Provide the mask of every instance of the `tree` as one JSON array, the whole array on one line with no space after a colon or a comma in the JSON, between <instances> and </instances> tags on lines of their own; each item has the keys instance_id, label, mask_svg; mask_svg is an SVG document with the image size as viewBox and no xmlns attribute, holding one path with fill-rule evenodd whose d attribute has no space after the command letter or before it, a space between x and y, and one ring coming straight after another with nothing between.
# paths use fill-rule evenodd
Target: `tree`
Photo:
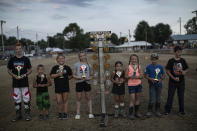
<instances>
[{"instance_id":1,"label":"tree","mask_svg":"<svg viewBox=\"0 0 197 131\"><path fill-rule=\"evenodd\" d=\"M197 18L196 17L192 17L194 18L188 20L188 21L184 26L185 30L186 28L187 34L197 34Z\"/></svg>"},{"instance_id":2,"label":"tree","mask_svg":"<svg viewBox=\"0 0 197 131\"><path fill-rule=\"evenodd\" d=\"M8 38L6 43L8 44L6 45L13 45L17 43L17 41L16 37L12 36Z\"/></svg>"},{"instance_id":3,"label":"tree","mask_svg":"<svg viewBox=\"0 0 197 131\"><path fill-rule=\"evenodd\" d=\"M151 43L154 41L154 35L152 30L149 25L146 21L140 21L135 30L134 35L136 41L147 41Z\"/></svg>"},{"instance_id":4,"label":"tree","mask_svg":"<svg viewBox=\"0 0 197 131\"><path fill-rule=\"evenodd\" d=\"M89 47L89 35L88 33L86 34L83 33L83 29L80 28L77 24L78 23L71 23L63 30L63 34L66 38L66 42L65 43L69 45L69 48L76 50L78 50L79 48L79 50Z\"/></svg>"},{"instance_id":5,"label":"tree","mask_svg":"<svg viewBox=\"0 0 197 131\"><path fill-rule=\"evenodd\" d=\"M165 41L167 41L170 37L170 36L172 33L172 31L169 25L167 24L159 23L153 28L154 32L155 40L154 41L159 44L160 44L160 46L164 45Z\"/></svg>"},{"instance_id":6,"label":"tree","mask_svg":"<svg viewBox=\"0 0 197 131\"><path fill-rule=\"evenodd\" d=\"M41 49L43 49L47 48L47 43L44 39L40 39L42 40L38 41L38 44Z\"/></svg>"},{"instance_id":7,"label":"tree","mask_svg":"<svg viewBox=\"0 0 197 131\"><path fill-rule=\"evenodd\" d=\"M116 45L119 45L120 43L118 37L115 33L112 33L111 36L111 42Z\"/></svg>"}]
</instances>

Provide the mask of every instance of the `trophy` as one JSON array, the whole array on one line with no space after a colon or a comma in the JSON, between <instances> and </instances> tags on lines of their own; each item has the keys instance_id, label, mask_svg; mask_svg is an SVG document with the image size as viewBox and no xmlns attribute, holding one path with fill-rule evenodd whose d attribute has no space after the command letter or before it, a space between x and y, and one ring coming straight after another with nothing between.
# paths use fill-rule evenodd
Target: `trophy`
<instances>
[{"instance_id":1,"label":"trophy","mask_svg":"<svg viewBox=\"0 0 197 131\"><path fill-rule=\"evenodd\" d=\"M106 70L108 71L105 71L105 73L106 79L110 79L110 71Z\"/></svg>"},{"instance_id":2,"label":"trophy","mask_svg":"<svg viewBox=\"0 0 197 131\"><path fill-rule=\"evenodd\" d=\"M158 75L160 71L159 67L158 69L157 67L155 70L156 76L155 74L155 79L153 80L158 81L159 81L158 76Z\"/></svg>"},{"instance_id":3,"label":"trophy","mask_svg":"<svg viewBox=\"0 0 197 131\"><path fill-rule=\"evenodd\" d=\"M63 72L64 68L64 66L63 65L59 65L59 72ZM64 78L63 74L60 78Z\"/></svg>"},{"instance_id":4,"label":"trophy","mask_svg":"<svg viewBox=\"0 0 197 131\"><path fill-rule=\"evenodd\" d=\"M20 70L21 72L22 66L17 66L16 68L18 72L17 76L20 77L21 77Z\"/></svg>"},{"instance_id":5,"label":"trophy","mask_svg":"<svg viewBox=\"0 0 197 131\"><path fill-rule=\"evenodd\" d=\"M136 75L137 65L133 65L134 72L133 73L134 78Z\"/></svg>"},{"instance_id":6,"label":"trophy","mask_svg":"<svg viewBox=\"0 0 197 131\"><path fill-rule=\"evenodd\" d=\"M45 77L45 75L43 74L41 75L41 79L40 83L42 83Z\"/></svg>"},{"instance_id":7,"label":"trophy","mask_svg":"<svg viewBox=\"0 0 197 131\"><path fill-rule=\"evenodd\" d=\"M118 81L120 81L120 79L122 72L121 71L117 71L116 73L118 77ZM118 84L119 86L121 85L119 84Z\"/></svg>"},{"instance_id":8,"label":"trophy","mask_svg":"<svg viewBox=\"0 0 197 131\"><path fill-rule=\"evenodd\" d=\"M85 72L86 66L87 65L83 65L81 66L82 72L82 78L85 78L86 76Z\"/></svg>"}]
</instances>

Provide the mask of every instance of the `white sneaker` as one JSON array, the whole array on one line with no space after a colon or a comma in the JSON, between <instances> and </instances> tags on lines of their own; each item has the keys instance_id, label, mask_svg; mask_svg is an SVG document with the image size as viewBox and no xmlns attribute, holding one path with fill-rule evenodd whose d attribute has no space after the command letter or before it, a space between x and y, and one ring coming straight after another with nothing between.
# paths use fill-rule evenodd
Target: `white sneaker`
<instances>
[{"instance_id":1,"label":"white sneaker","mask_svg":"<svg viewBox=\"0 0 197 131\"><path fill-rule=\"evenodd\" d=\"M89 119L93 119L94 117L94 115L93 114L89 114Z\"/></svg>"},{"instance_id":2,"label":"white sneaker","mask_svg":"<svg viewBox=\"0 0 197 131\"><path fill-rule=\"evenodd\" d=\"M75 119L78 120L80 119L80 114L76 114L78 115L75 115Z\"/></svg>"}]
</instances>

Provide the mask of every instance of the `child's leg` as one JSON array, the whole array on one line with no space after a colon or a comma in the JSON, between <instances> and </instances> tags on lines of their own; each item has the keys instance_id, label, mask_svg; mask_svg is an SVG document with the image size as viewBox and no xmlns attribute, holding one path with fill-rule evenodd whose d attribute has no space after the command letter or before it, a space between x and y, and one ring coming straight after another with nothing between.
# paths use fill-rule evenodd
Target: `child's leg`
<instances>
[{"instance_id":1,"label":"child's leg","mask_svg":"<svg viewBox=\"0 0 197 131\"><path fill-rule=\"evenodd\" d=\"M114 106L118 108L120 103L120 100L119 95L114 94L114 98L115 104Z\"/></svg>"},{"instance_id":2,"label":"child's leg","mask_svg":"<svg viewBox=\"0 0 197 131\"><path fill-rule=\"evenodd\" d=\"M146 117L151 117L152 115L152 110L154 102L155 92L155 87L153 85L149 85L149 98L148 111L146 115L148 116Z\"/></svg>"},{"instance_id":3,"label":"child's leg","mask_svg":"<svg viewBox=\"0 0 197 131\"><path fill-rule=\"evenodd\" d=\"M69 93L65 92L63 94L62 92L63 100L64 112L65 113L67 114L67 104L68 94Z\"/></svg>"},{"instance_id":4,"label":"child's leg","mask_svg":"<svg viewBox=\"0 0 197 131\"><path fill-rule=\"evenodd\" d=\"M170 113L172 107L174 95L176 90L176 86L173 84L175 83L169 82L168 91L168 96L167 101L165 107L165 112L166 114Z\"/></svg>"},{"instance_id":5,"label":"child's leg","mask_svg":"<svg viewBox=\"0 0 197 131\"><path fill-rule=\"evenodd\" d=\"M130 102L129 106L132 107L134 107L135 103L135 93L131 93L130 96Z\"/></svg>"},{"instance_id":6,"label":"child's leg","mask_svg":"<svg viewBox=\"0 0 197 131\"><path fill-rule=\"evenodd\" d=\"M58 93L56 93L57 105L58 109L58 113L61 113L62 111L62 102L61 104L62 98L62 94Z\"/></svg>"},{"instance_id":7,"label":"child's leg","mask_svg":"<svg viewBox=\"0 0 197 131\"><path fill-rule=\"evenodd\" d=\"M178 86L180 87L178 89L177 87L177 92L179 104L179 112L184 113L184 92L185 86L186 85L182 84Z\"/></svg>"},{"instance_id":8,"label":"child's leg","mask_svg":"<svg viewBox=\"0 0 197 131\"><path fill-rule=\"evenodd\" d=\"M140 97L139 99L140 95L140 92L137 92L135 95L135 116L139 118L142 116L139 112L140 102Z\"/></svg>"},{"instance_id":9,"label":"child's leg","mask_svg":"<svg viewBox=\"0 0 197 131\"><path fill-rule=\"evenodd\" d=\"M159 117L163 116L162 115L160 112L160 108L161 98L161 94L162 88L163 87L160 86L156 87L156 106L155 104L156 115Z\"/></svg>"},{"instance_id":10,"label":"child's leg","mask_svg":"<svg viewBox=\"0 0 197 131\"><path fill-rule=\"evenodd\" d=\"M126 114L124 100L124 95L119 95L120 109L120 114L124 117L126 117Z\"/></svg>"},{"instance_id":11,"label":"child's leg","mask_svg":"<svg viewBox=\"0 0 197 131\"><path fill-rule=\"evenodd\" d=\"M77 98L77 112L76 110L77 114L80 114L80 105L82 97L82 93L81 92L77 92L76 94Z\"/></svg>"},{"instance_id":12,"label":"child's leg","mask_svg":"<svg viewBox=\"0 0 197 131\"><path fill-rule=\"evenodd\" d=\"M85 96L88 103L89 113L90 114L92 114L92 103L91 96L90 92L85 92Z\"/></svg>"}]
</instances>

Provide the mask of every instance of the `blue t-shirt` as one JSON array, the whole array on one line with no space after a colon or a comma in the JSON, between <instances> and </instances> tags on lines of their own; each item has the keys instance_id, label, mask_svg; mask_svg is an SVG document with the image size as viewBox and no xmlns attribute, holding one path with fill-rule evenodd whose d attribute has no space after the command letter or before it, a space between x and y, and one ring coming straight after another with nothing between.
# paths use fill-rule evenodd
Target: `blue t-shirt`
<instances>
[{"instance_id":1,"label":"blue t-shirt","mask_svg":"<svg viewBox=\"0 0 197 131\"><path fill-rule=\"evenodd\" d=\"M165 73L162 66L158 64L156 65L151 64L147 66L145 72L143 73L147 75L151 78L156 78L157 76L157 79L161 79L163 74L165 74ZM152 81L148 80L149 84L160 84L158 85L162 86L162 82L158 83L152 83ZM156 72L158 72L158 75L156 75Z\"/></svg>"}]
</instances>

